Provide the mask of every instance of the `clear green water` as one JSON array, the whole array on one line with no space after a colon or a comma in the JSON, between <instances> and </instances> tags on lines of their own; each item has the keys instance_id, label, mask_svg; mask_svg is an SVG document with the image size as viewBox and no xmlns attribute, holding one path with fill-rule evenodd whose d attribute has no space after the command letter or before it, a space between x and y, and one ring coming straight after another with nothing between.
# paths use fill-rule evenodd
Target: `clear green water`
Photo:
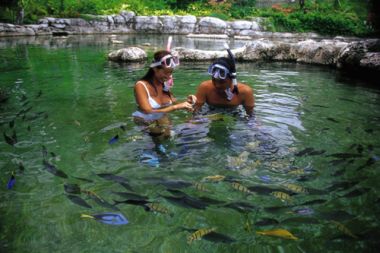
<instances>
[{"instance_id":1,"label":"clear green water","mask_svg":"<svg viewBox=\"0 0 380 253\"><path fill-rule=\"evenodd\" d=\"M238 65L239 79L255 88L256 118L248 121L227 113L216 119L196 118L186 112L176 112L170 115L172 138L162 142L167 154L157 153L152 138L132 122L131 114L136 109L133 94L133 83L147 71L144 64L129 65L107 62L106 55L109 51L124 46L109 44L106 36L91 36L63 39L21 39L3 38L0 42L0 88L8 92L10 98L0 105L0 131L10 137L15 130L18 142L12 147L4 140L0 143L1 193L0 212L0 252L322 252L372 252L378 247L379 182L380 122L379 91L364 82L347 79L335 71L322 67L293 64L266 64L246 63ZM126 188L116 182L99 177L98 173L109 173L126 178L134 193L148 197L148 201L157 202L169 210L172 215L148 211L142 205L118 204L119 211L100 205L86 193L76 194L93 208L86 208L70 201L64 189L64 184L77 184L84 190L92 191L110 204L127 199L112 192L127 192ZM175 73L174 93L178 99L184 99L188 93L194 93L198 83L208 78L206 72L207 64L183 63ZM130 221L127 225L113 226L82 218L80 214L95 214L104 212L120 212ZM234 242L225 242L218 236L214 241L206 237L188 244L187 237L199 228L215 228L217 233L227 236ZM160 47L165 41L164 37L122 36L129 46L147 42ZM218 49L223 46L218 42L193 41L179 37L175 40L180 45L209 49ZM286 229L300 239L292 240L256 234L257 232L276 228ZM203 182L208 191L197 190L193 184L213 175L226 175L226 180L217 183ZM196 199L195 207L176 204L167 197L174 196L184 199L184 193ZM58 177L47 171L43 164L43 158L67 174L68 178ZM251 195L238 191L231 186L234 181L251 189ZM289 193L291 200L283 201L274 197L274 191ZM302 186L307 192L296 193L287 188L287 183ZM6 186L13 170L17 181L10 191ZM147 156L155 156L159 162L148 164ZM116 143L109 144L109 140L116 135L120 137ZM239 165L233 162L240 154L242 158ZM339 229L336 222L348 230ZM43 155L43 146L49 152ZM25 170L18 168L21 162Z\"/></svg>"}]
</instances>

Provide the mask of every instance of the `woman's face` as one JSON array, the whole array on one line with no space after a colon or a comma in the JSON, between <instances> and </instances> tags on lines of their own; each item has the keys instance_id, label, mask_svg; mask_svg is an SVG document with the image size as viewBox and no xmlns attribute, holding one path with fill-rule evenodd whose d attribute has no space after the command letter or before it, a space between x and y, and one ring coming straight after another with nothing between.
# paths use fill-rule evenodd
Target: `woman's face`
<instances>
[{"instance_id":1,"label":"woman's face","mask_svg":"<svg viewBox=\"0 0 380 253\"><path fill-rule=\"evenodd\" d=\"M171 68L162 67L160 68L154 68L155 76L156 79L161 83L163 83L168 80L171 79L173 73L173 69Z\"/></svg>"}]
</instances>

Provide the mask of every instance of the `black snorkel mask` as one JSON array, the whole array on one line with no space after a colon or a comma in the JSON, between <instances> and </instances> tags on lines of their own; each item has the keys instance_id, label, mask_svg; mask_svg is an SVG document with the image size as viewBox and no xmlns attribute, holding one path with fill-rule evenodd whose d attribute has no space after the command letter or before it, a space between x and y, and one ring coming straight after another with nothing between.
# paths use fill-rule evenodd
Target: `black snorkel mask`
<instances>
[{"instance_id":1,"label":"black snorkel mask","mask_svg":"<svg viewBox=\"0 0 380 253\"><path fill-rule=\"evenodd\" d=\"M224 43L224 46L227 51L229 57L233 63L231 67L230 72L229 74L232 80L233 85L234 87L232 91L232 93L239 94L237 83L236 63L236 62L235 58L229 47L227 43Z\"/></svg>"}]
</instances>

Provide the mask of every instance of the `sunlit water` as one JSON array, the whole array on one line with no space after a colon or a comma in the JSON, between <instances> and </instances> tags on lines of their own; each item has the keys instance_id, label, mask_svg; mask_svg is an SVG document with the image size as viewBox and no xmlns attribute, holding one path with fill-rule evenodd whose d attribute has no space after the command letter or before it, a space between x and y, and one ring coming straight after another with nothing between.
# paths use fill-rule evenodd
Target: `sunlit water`
<instances>
[{"instance_id":1,"label":"sunlit water","mask_svg":"<svg viewBox=\"0 0 380 253\"><path fill-rule=\"evenodd\" d=\"M136 109L133 93L133 83L145 73L147 64L118 64L107 61L107 52L124 46L151 43L151 47L162 47L166 37L120 37L126 45L112 45L105 36L43 39L0 39L0 88L8 92L8 100L0 104L0 126L3 140L0 144L1 191L0 252L322 252L372 252L378 247L379 184L380 120L379 91L362 82L348 79L337 72L324 67L278 63L266 64L238 63L238 79L254 88L256 102L254 119L247 120L238 113L210 111L211 116L194 116L186 112L171 113L171 138L156 144L144 129L132 122L131 114ZM196 90L197 85L208 78L206 71L208 63L183 63L175 73L174 93L179 101ZM114 226L83 218L81 214L97 214L106 212L121 213L130 221L127 225ZM223 41L199 41L176 37L177 45L206 49L221 49ZM255 233L275 229L285 229L299 239L295 240ZM212 227L213 232L189 243L188 238L195 230ZM65 191L64 185L77 184L83 192ZM148 210L149 202L159 203L162 212ZM17 182L10 190L6 187L13 171ZM217 174L225 177L217 182L204 179ZM114 192L127 192L137 194L120 196ZM44 159L52 168L43 164Z\"/></svg>"}]
</instances>

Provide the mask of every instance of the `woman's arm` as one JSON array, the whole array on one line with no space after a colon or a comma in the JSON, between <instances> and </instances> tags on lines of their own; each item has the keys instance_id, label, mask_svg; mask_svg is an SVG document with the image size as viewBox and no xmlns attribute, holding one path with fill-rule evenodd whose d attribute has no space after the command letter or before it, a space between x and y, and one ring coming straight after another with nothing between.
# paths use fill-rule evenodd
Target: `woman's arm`
<instances>
[{"instance_id":1,"label":"woman's arm","mask_svg":"<svg viewBox=\"0 0 380 253\"><path fill-rule=\"evenodd\" d=\"M162 108L156 109L152 108L148 100L148 96L147 92L142 84L138 83L137 83L134 88L136 102L138 105L140 110L144 113L150 114L151 113L165 113L170 112L176 110L184 109L192 111L192 106L189 102L184 102Z\"/></svg>"},{"instance_id":2,"label":"woman's arm","mask_svg":"<svg viewBox=\"0 0 380 253\"><path fill-rule=\"evenodd\" d=\"M203 105L206 101L207 96L207 92L208 90L206 82L204 82L199 85L195 97L196 95L196 101L194 107L194 111L198 111Z\"/></svg>"}]
</instances>

